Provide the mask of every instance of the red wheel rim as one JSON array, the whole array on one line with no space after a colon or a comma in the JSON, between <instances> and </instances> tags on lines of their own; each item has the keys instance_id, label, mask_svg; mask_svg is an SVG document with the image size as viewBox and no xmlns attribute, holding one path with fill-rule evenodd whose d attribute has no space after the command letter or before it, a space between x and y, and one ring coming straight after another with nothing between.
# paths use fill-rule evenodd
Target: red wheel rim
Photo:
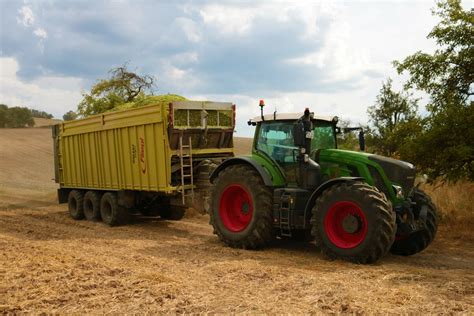
<instances>
[{"instance_id":1,"label":"red wheel rim","mask_svg":"<svg viewBox=\"0 0 474 316\"><path fill-rule=\"evenodd\" d=\"M239 232L243 230L248 226L252 219L253 213L253 201L248 191L240 185L236 184L233 184L226 187L223 192L220 199L219 215L224 226L230 231L235 232Z\"/></svg>"},{"instance_id":2,"label":"red wheel rim","mask_svg":"<svg viewBox=\"0 0 474 316\"><path fill-rule=\"evenodd\" d=\"M367 220L361 208L353 202L349 201L341 201L333 204L328 211L324 219L324 227L327 236L332 243L339 248L348 249L358 246L365 238L367 234L368 226Z\"/></svg>"}]
</instances>

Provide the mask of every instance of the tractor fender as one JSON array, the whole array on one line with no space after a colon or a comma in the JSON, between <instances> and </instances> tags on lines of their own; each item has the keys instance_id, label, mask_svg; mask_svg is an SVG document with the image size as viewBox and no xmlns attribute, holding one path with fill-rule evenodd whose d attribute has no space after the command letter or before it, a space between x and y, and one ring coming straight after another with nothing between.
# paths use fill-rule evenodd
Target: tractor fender
<instances>
[{"instance_id":1,"label":"tractor fender","mask_svg":"<svg viewBox=\"0 0 474 316\"><path fill-rule=\"evenodd\" d=\"M273 186L271 177L265 169L253 159L249 157L234 157L225 160L214 170L210 176L210 182L213 183L218 174L227 167L231 165L244 164L252 166L260 175L266 186Z\"/></svg>"},{"instance_id":2,"label":"tractor fender","mask_svg":"<svg viewBox=\"0 0 474 316\"><path fill-rule=\"evenodd\" d=\"M315 189L308 200L306 204L304 213L305 223L305 227L309 224L309 220L311 215L312 209L316 200L322 193L324 191L328 188L338 183L356 181L362 181L365 179L361 177L341 177L337 178L331 179L323 183Z\"/></svg>"}]
</instances>

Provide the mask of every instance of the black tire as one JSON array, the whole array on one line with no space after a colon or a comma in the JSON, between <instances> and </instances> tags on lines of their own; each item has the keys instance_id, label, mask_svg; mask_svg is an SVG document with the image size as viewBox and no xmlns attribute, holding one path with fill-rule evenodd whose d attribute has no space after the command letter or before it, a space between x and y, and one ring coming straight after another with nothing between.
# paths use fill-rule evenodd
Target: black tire
<instances>
[{"instance_id":1,"label":"black tire","mask_svg":"<svg viewBox=\"0 0 474 316\"><path fill-rule=\"evenodd\" d=\"M414 211L415 219L418 219L422 206L427 206L426 229L418 231L404 238L397 238L390 249L391 253L404 256L409 256L420 252L426 248L434 239L437 231L438 221L437 209L431 199L426 193L415 187L411 202L415 202Z\"/></svg>"},{"instance_id":2,"label":"black tire","mask_svg":"<svg viewBox=\"0 0 474 316\"><path fill-rule=\"evenodd\" d=\"M87 191L85 195L84 196L83 209L84 215L87 220L94 221L101 221L100 206L101 195L99 192L95 191Z\"/></svg>"},{"instance_id":3,"label":"black tire","mask_svg":"<svg viewBox=\"0 0 474 316\"><path fill-rule=\"evenodd\" d=\"M231 165L220 172L214 183L211 194L210 224L214 227L214 231L223 242L232 247L236 248L255 249L263 247L269 244L274 238L274 232L272 222L272 192L263 182L260 176L252 167L244 165ZM240 204L229 202L226 205L224 201L232 201L236 202L236 198L240 199Z\"/></svg>"},{"instance_id":4,"label":"black tire","mask_svg":"<svg viewBox=\"0 0 474 316\"><path fill-rule=\"evenodd\" d=\"M388 252L395 238L396 226L396 215L384 194L379 191L374 187L362 182L344 182L332 186L324 192L317 200L312 212L311 222L312 226L312 233L315 238L316 243L324 254L333 259L341 259L357 263L374 263Z\"/></svg>"},{"instance_id":5,"label":"black tire","mask_svg":"<svg viewBox=\"0 0 474 316\"><path fill-rule=\"evenodd\" d=\"M192 206L198 213L203 214L209 214L210 206L210 194L212 185L210 181L210 176L215 169L217 168L217 164L210 160L204 160L198 165L197 169L197 173L195 176L197 188L195 192L194 202Z\"/></svg>"},{"instance_id":6,"label":"black tire","mask_svg":"<svg viewBox=\"0 0 474 316\"><path fill-rule=\"evenodd\" d=\"M162 205L164 206L159 206L158 214L159 214L161 218L168 220L172 220L176 221L181 220L184 216L186 211L185 207L174 206L170 205Z\"/></svg>"},{"instance_id":7,"label":"black tire","mask_svg":"<svg viewBox=\"0 0 474 316\"><path fill-rule=\"evenodd\" d=\"M119 206L118 203L117 194L113 192L106 192L102 197L100 203L100 212L103 222L107 224L112 227L121 225L126 223L128 218L128 214L127 210L123 207Z\"/></svg>"},{"instance_id":8,"label":"black tire","mask_svg":"<svg viewBox=\"0 0 474 316\"><path fill-rule=\"evenodd\" d=\"M68 205L69 213L73 219L77 220L81 220L84 219L83 204L84 195L82 191L78 190L71 190L68 196Z\"/></svg>"}]
</instances>

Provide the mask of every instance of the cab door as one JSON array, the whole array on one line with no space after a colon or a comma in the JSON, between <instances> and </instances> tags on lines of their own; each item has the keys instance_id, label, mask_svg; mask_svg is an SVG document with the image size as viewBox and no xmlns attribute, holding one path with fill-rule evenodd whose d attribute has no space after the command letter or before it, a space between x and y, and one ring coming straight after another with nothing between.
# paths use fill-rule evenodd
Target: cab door
<instances>
[{"instance_id":1,"label":"cab door","mask_svg":"<svg viewBox=\"0 0 474 316\"><path fill-rule=\"evenodd\" d=\"M294 184L296 185L298 177L298 163L297 159L298 153L298 147L294 146L293 133L293 121L266 121L261 123L256 144L256 149L261 152L263 152L279 165L283 171L287 184Z\"/></svg>"}]
</instances>

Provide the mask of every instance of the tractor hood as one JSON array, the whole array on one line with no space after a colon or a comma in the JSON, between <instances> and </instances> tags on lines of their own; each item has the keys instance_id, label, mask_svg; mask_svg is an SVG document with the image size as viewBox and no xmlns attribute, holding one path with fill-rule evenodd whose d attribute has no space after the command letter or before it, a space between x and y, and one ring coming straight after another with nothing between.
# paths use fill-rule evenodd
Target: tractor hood
<instances>
[{"instance_id":1,"label":"tractor hood","mask_svg":"<svg viewBox=\"0 0 474 316\"><path fill-rule=\"evenodd\" d=\"M356 161L364 160L368 159L369 156L375 156L374 154L370 154L362 152L353 151L336 149L321 149L317 155L316 159L318 160L320 159L332 161L337 161L341 159L346 160L358 160Z\"/></svg>"},{"instance_id":2,"label":"tractor hood","mask_svg":"<svg viewBox=\"0 0 474 316\"><path fill-rule=\"evenodd\" d=\"M384 173L384 175L389 181L402 187L404 192L407 193L413 188L416 172L415 167L410 163L403 161L374 154L370 154L361 152L333 149L325 149L320 151L316 158L316 161L335 163L350 166L357 166L366 165L369 169L369 171L373 172L374 168Z\"/></svg>"},{"instance_id":3,"label":"tractor hood","mask_svg":"<svg viewBox=\"0 0 474 316\"><path fill-rule=\"evenodd\" d=\"M399 184L403 189L403 193L404 191L407 195L413 187L415 179L416 174L416 170L414 166L410 163L403 161L390 158L378 155L372 155L367 158L381 166L384 171L387 178L392 182Z\"/></svg>"}]
</instances>

